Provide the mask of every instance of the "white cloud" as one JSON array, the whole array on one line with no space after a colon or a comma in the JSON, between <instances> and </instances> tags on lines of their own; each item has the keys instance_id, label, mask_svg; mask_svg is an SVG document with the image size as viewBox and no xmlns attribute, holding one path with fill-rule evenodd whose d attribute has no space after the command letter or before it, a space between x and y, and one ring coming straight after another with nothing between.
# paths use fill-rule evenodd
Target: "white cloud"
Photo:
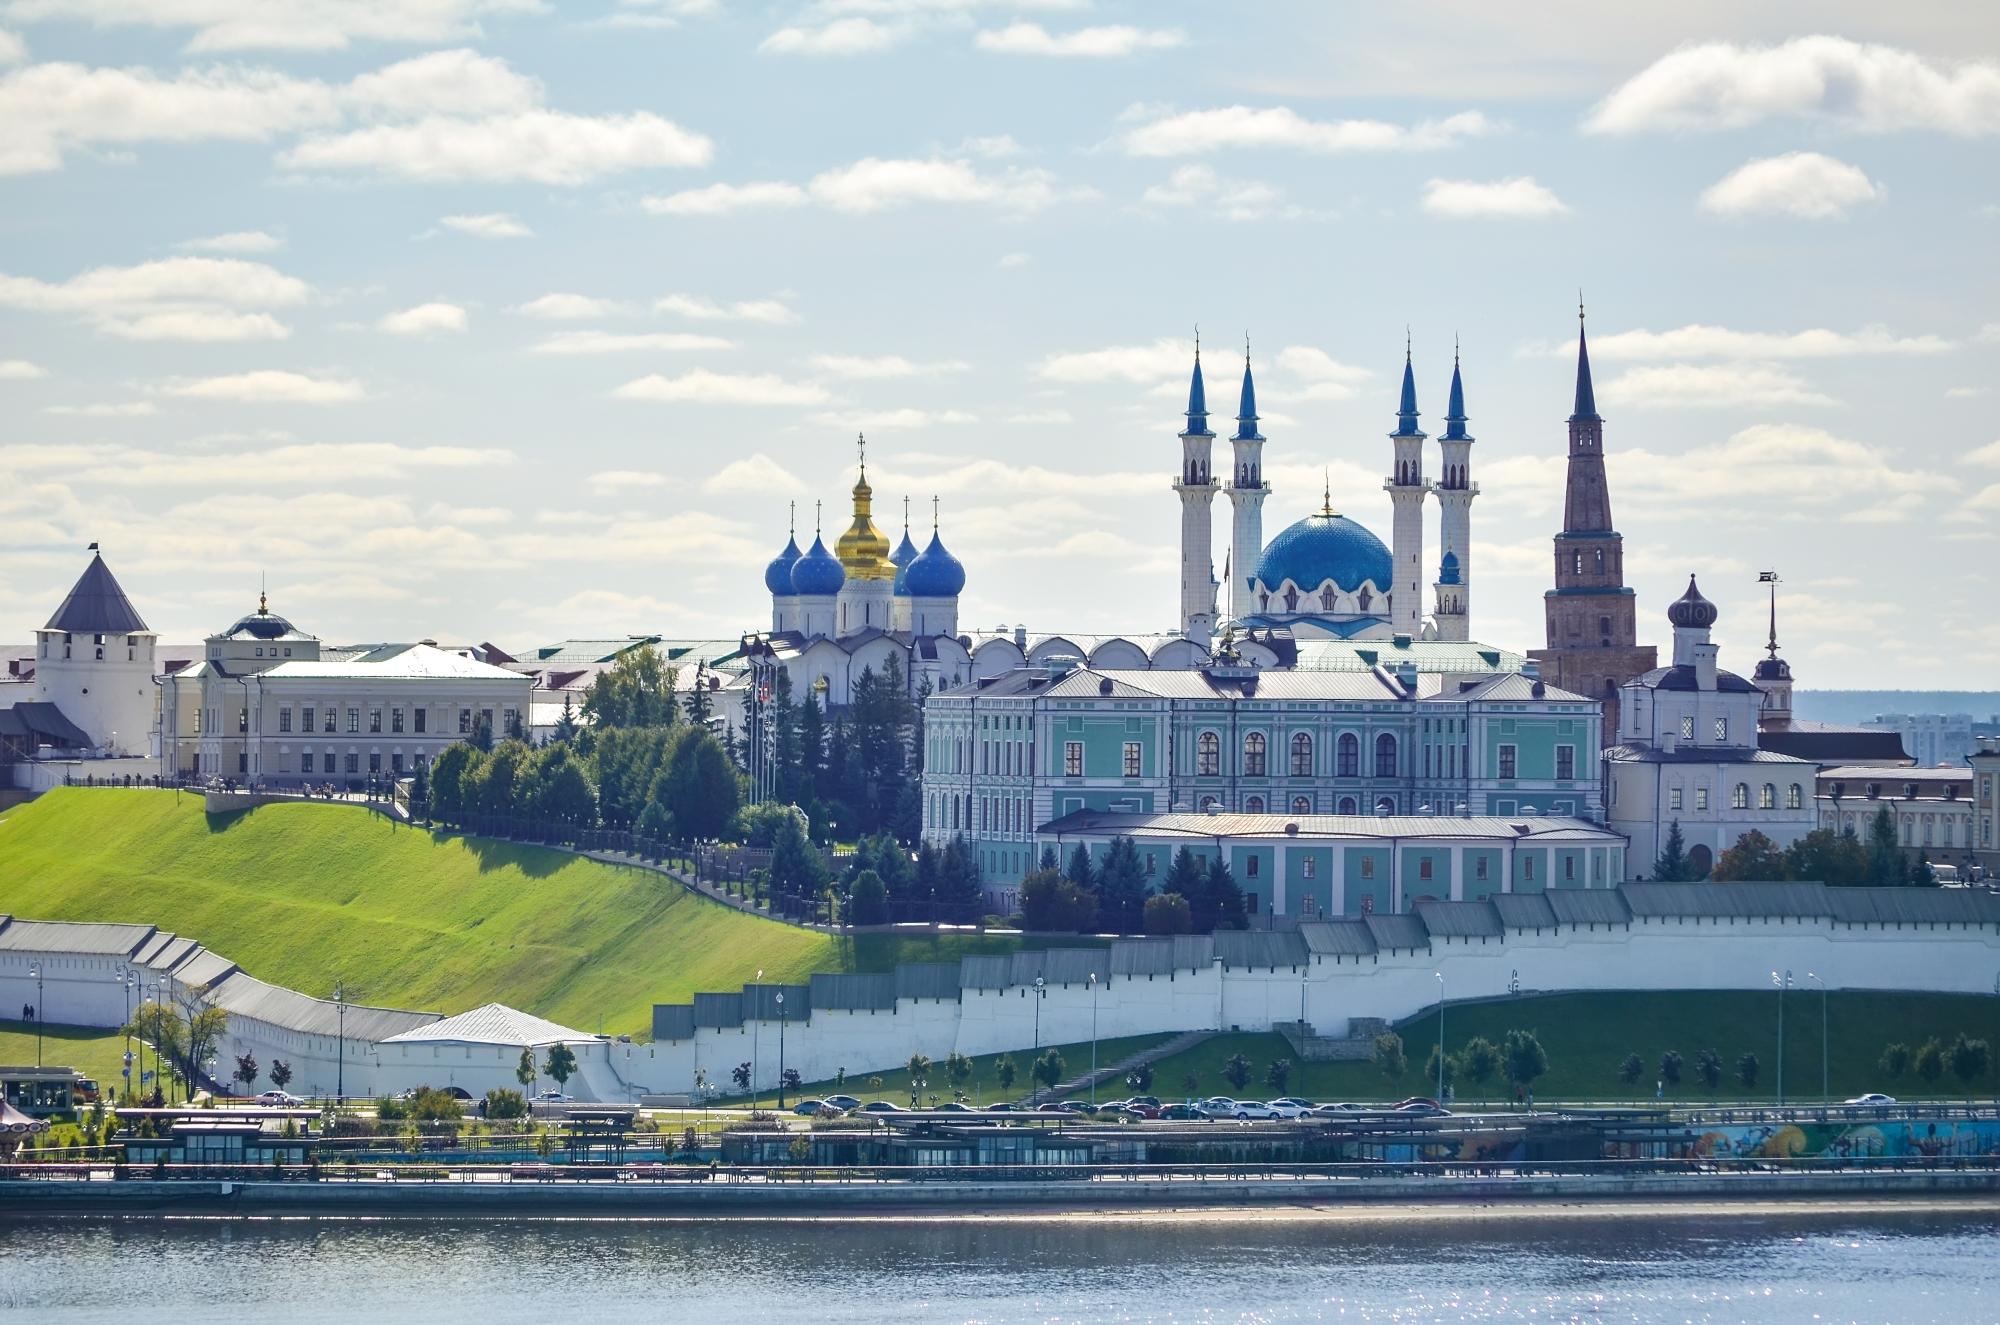
<instances>
[{"instance_id":1,"label":"white cloud","mask_svg":"<svg viewBox=\"0 0 2000 1325\"><path fill-rule=\"evenodd\" d=\"M1933 130L1964 136L2000 133L2000 64L1974 60L1946 69L1906 50L1816 34L1758 48L1718 42L1682 48L1662 58L1611 93L1585 120L1587 131L1616 134L1663 131L1736 129L1774 118L1804 119L1864 132Z\"/></svg>"},{"instance_id":2,"label":"white cloud","mask_svg":"<svg viewBox=\"0 0 2000 1325\"><path fill-rule=\"evenodd\" d=\"M1139 52L1174 48L1186 43L1186 34L1176 29L1145 29L1124 25L1088 27L1054 35L1037 23L1016 22L1005 28L982 30L975 39L979 49L993 53L1053 57L1119 58Z\"/></svg>"},{"instance_id":3,"label":"white cloud","mask_svg":"<svg viewBox=\"0 0 2000 1325\"><path fill-rule=\"evenodd\" d=\"M16 18L30 22L52 19L82 20L99 27L134 26L194 29L186 49L197 52L269 49L296 51L339 50L355 41L434 42L478 33L480 17L532 12L542 7L537 0L396 0L392 3L356 3L352 0L14 0L8 9Z\"/></svg>"},{"instance_id":4,"label":"white cloud","mask_svg":"<svg viewBox=\"0 0 2000 1325\"><path fill-rule=\"evenodd\" d=\"M1947 389L1944 394L1947 399L1965 399L1981 397L1988 394L1988 388L1981 386L1956 386Z\"/></svg>"},{"instance_id":5,"label":"white cloud","mask_svg":"<svg viewBox=\"0 0 2000 1325\"><path fill-rule=\"evenodd\" d=\"M1033 260L1030 254L1023 252L1011 252L1001 256L996 264L1003 269L1017 269L1031 264Z\"/></svg>"},{"instance_id":6,"label":"white cloud","mask_svg":"<svg viewBox=\"0 0 2000 1325\"><path fill-rule=\"evenodd\" d=\"M1008 416L1007 422L1011 424L1026 425L1060 425L1074 422L1074 418L1070 411L1062 409L1046 409L1040 410L1024 411Z\"/></svg>"},{"instance_id":7,"label":"white cloud","mask_svg":"<svg viewBox=\"0 0 2000 1325\"><path fill-rule=\"evenodd\" d=\"M1813 427L1783 423L1752 425L1719 442L1701 444L1682 454L1666 455L1638 449L1614 450L1609 459L1613 489L1633 495L1624 499L1658 515L1675 512L1711 519L1725 516L1768 521L1781 520L1889 523L1924 518L1955 485L1952 480L1913 465L1909 458ZM1729 476L1726 485L1715 480L1722 473Z\"/></svg>"},{"instance_id":8,"label":"white cloud","mask_svg":"<svg viewBox=\"0 0 2000 1325\"><path fill-rule=\"evenodd\" d=\"M133 401L120 403L98 402L81 405L52 405L45 407L44 412L52 415L105 418L150 416L156 413L156 406L151 401Z\"/></svg>"},{"instance_id":9,"label":"white cloud","mask_svg":"<svg viewBox=\"0 0 2000 1325\"><path fill-rule=\"evenodd\" d=\"M434 114L484 116L529 109L541 103L543 93L539 80L514 72L504 60L465 49L430 52L353 78L341 91L342 102L372 116L410 118Z\"/></svg>"},{"instance_id":10,"label":"white cloud","mask_svg":"<svg viewBox=\"0 0 2000 1325\"><path fill-rule=\"evenodd\" d=\"M306 283L265 264L230 258L176 257L122 267L97 267L60 283L0 274L0 306L69 315L91 322L102 334L140 340L234 341L285 338L289 328L264 310L303 303L311 291Z\"/></svg>"},{"instance_id":11,"label":"white cloud","mask_svg":"<svg viewBox=\"0 0 2000 1325\"><path fill-rule=\"evenodd\" d=\"M1135 156L1169 156L1201 154L1228 149L1284 149L1328 153L1442 149L1494 132L1497 127L1478 112L1469 111L1411 126L1371 120L1312 121L1286 107L1256 108L1239 105L1220 109L1162 114L1125 132L1120 142L1125 152Z\"/></svg>"},{"instance_id":12,"label":"white cloud","mask_svg":"<svg viewBox=\"0 0 2000 1325\"><path fill-rule=\"evenodd\" d=\"M1209 165L1196 163L1177 167L1166 182L1148 187L1143 194L1143 202L1153 208L1198 207L1229 220L1254 220L1274 217L1295 219L1311 215L1306 209L1283 203L1282 191L1268 184L1222 177Z\"/></svg>"},{"instance_id":13,"label":"white cloud","mask_svg":"<svg viewBox=\"0 0 2000 1325\"><path fill-rule=\"evenodd\" d=\"M830 394L818 384L791 382L770 374L720 374L704 369L694 369L673 378L654 373L631 381L612 391L615 398L645 401L759 405L817 405L829 402Z\"/></svg>"},{"instance_id":14,"label":"white cloud","mask_svg":"<svg viewBox=\"0 0 2000 1325\"><path fill-rule=\"evenodd\" d=\"M735 494L765 496L805 491L805 484L793 473L764 453L758 452L725 465L702 482L702 491L711 494Z\"/></svg>"},{"instance_id":15,"label":"white cloud","mask_svg":"<svg viewBox=\"0 0 2000 1325\"><path fill-rule=\"evenodd\" d=\"M1114 381L1149 383L1191 373L1193 354L1191 345L1183 339L1163 338L1146 345L1114 346L1096 350L1055 354L1044 359L1035 369L1036 375L1046 380L1071 383L1084 383Z\"/></svg>"},{"instance_id":16,"label":"white cloud","mask_svg":"<svg viewBox=\"0 0 2000 1325\"><path fill-rule=\"evenodd\" d=\"M896 355L872 357L829 354L815 354L808 360L814 369L835 377L853 380L881 380L950 374L967 371L971 365L961 360L915 361Z\"/></svg>"},{"instance_id":17,"label":"white cloud","mask_svg":"<svg viewBox=\"0 0 2000 1325\"><path fill-rule=\"evenodd\" d=\"M1719 215L1780 214L1809 219L1839 218L1854 204L1880 200L1887 192L1857 167L1818 153L1795 151L1778 156L1751 160L1706 189L1699 198L1702 210Z\"/></svg>"},{"instance_id":18,"label":"white cloud","mask_svg":"<svg viewBox=\"0 0 2000 1325\"><path fill-rule=\"evenodd\" d=\"M425 336L439 332L462 332L468 328L468 315L464 307L442 302L430 302L385 315L377 324L379 329L389 334L400 336Z\"/></svg>"},{"instance_id":19,"label":"white cloud","mask_svg":"<svg viewBox=\"0 0 2000 1325\"><path fill-rule=\"evenodd\" d=\"M1815 390L1797 375L1771 366L1747 363L1707 365L1681 364L1636 368L1598 385L1598 396L1606 403L1644 408L1727 408L1786 406L1834 406L1840 402Z\"/></svg>"},{"instance_id":20,"label":"white cloud","mask_svg":"<svg viewBox=\"0 0 2000 1325\"><path fill-rule=\"evenodd\" d=\"M992 159L1006 158L1022 155L1026 150L1010 133L972 137L965 140L954 150L953 155L967 154Z\"/></svg>"},{"instance_id":21,"label":"white cloud","mask_svg":"<svg viewBox=\"0 0 2000 1325\"><path fill-rule=\"evenodd\" d=\"M1484 217L1528 219L1562 215L1570 210L1553 192L1530 177L1522 176L1487 182L1433 178L1426 182L1421 207L1432 215L1456 218L1479 218Z\"/></svg>"},{"instance_id":22,"label":"white cloud","mask_svg":"<svg viewBox=\"0 0 2000 1325\"><path fill-rule=\"evenodd\" d=\"M804 205L809 200L806 191L795 184L771 181L737 185L718 183L663 196L649 196L641 200L641 206L653 215L692 216L725 215L743 211L786 209Z\"/></svg>"},{"instance_id":23,"label":"white cloud","mask_svg":"<svg viewBox=\"0 0 2000 1325\"><path fill-rule=\"evenodd\" d=\"M273 251L282 247L284 242L281 238L260 230L230 232L184 242L179 245L182 250L209 252L238 253L256 253Z\"/></svg>"},{"instance_id":24,"label":"white cloud","mask_svg":"<svg viewBox=\"0 0 2000 1325\"><path fill-rule=\"evenodd\" d=\"M2000 343L2000 323L1986 323L1981 326L1974 339L1981 343Z\"/></svg>"},{"instance_id":25,"label":"white cloud","mask_svg":"<svg viewBox=\"0 0 2000 1325\"><path fill-rule=\"evenodd\" d=\"M22 38L10 31L0 29L0 66L26 62L27 57L27 47Z\"/></svg>"},{"instance_id":26,"label":"white cloud","mask_svg":"<svg viewBox=\"0 0 2000 1325\"><path fill-rule=\"evenodd\" d=\"M450 215L440 218L439 224L448 229L471 236L489 239L505 239L531 237L534 231L511 213L484 213L477 214Z\"/></svg>"},{"instance_id":27,"label":"white cloud","mask_svg":"<svg viewBox=\"0 0 2000 1325\"><path fill-rule=\"evenodd\" d=\"M309 136L280 156L281 165L300 170L365 170L408 179L435 181L533 182L554 185L579 185L610 173L638 169L708 165L713 153L712 140L650 113L589 116L539 109L475 120L435 116L408 124L380 125L344 133Z\"/></svg>"},{"instance_id":28,"label":"white cloud","mask_svg":"<svg viewBox=\"0 0 2000 1325\"><path fill-rule=\"evenodd\" d=\"M359 383L347 379L319 378L284 370L260 370L172 383L165 388L168 394L190 398L258 403L285 403L318 404L341 403L362 399L364 393Z\"/></svg>"},{"instance_id":29,"label":"white cloud","mask_svg":"<svg viewBox=\"0 0 2000 1325\"><path fill-rule=\"evenodd\" d=\"M976 423L978 417L968 412L953 409L933 410L905 407L886 411L821 412L812 416L815 423L830 427L849 428L863 431L926 427Z\"/></svg>"},{"instance_id":30,"label":"white cloud","mask_svg":"<svg viewBox=\"0 0 2000 1325\"><path fill-rule=\"evenodd\" d=\"M1955 348L1952 342L1934 335L1898 336L1882 326L1870 325L1849 333L1817 328L1791 333L1752 332L1699 323L1661 332L1642 329L1590 336L1591 355L1599 360L1720 359L1777 360L1875 356L1916 356L1946 353ZM1528 353L1542 352L1573 360L1577 342L1571 341L1552 347L1528 347Z\"/></svg>"},{"instance_id":31,"label":"white cloud","mask_svg":"<svg viewBox=\"0 0 2000 1325\"><path fill-rule=\"evenodd\" d=\"M246 447L194 452L179 450L162 451L108 444L0 447L0 469L60 471L75 482L132 488L197 487L259 496L253 489L275 487L321 487L347 481L371 482L445 470L486 468L513 463L514 455L506 450L443 446L407 447L392 443L268 443L260 440ZM355 500L330 491L321 495L334 502Z\"/></svg>"},{"instance_id":32,"label":"white cloud","mask_svg":"<svg viewBox=\"0 0 2000 1325\"><path fill-rule=\"evenodd\" d=\"M886 159L870 157L816 175L805 186L779 181L762 181L742 185L718 184L642 200L642 207L657 215L724 215L742 211L797 207L811 203L849 214L868 214L916 203L988 204L1015 213L1031 213L1052 204L1060 196L1050 173L1039 169L1012 169L995 174L982 173L968 161L953 159Z\"/></svg>"},{"instance_id":33,"label":"white cloud","mask_svg":"<svg viewBox=\"0 0 2000 1325\"><path fill-rule=\"evenodd\" d=\"M19 381L40 379L48 376L47 370L27 360L17 359L0 359L0 381Z\"/></svg>"},{"instance_id":34,"label":"white cloud","mask_svg":"<svg viewBox=\"0 0 2000 1325\"><path fill-rule=\"evenodd\" d=\"M1338 361L1321 349L1310 346L1286 346L1279 351L1274 360L1275 368L1288 375L1308 383L1325 383L1358 384L1374 376L1370 370Z\"/></svg>"},{"instance_id":35,"label":"white cloud","mask_svg":"<svg viewBox=\"0 0 2000 1325\"><path fill-rule=\"evenodd\" d=\"M788 26L775 31L760 44L759 51L771 54L796 54L814 56L844 56L878 52L892 48L909 35L909 28L899 25L881 24L864 17L849 17L835 20L819 27Z\"/></svg>"},{"instance_id":36,"label":"white cloud","mask_svg":"<svg viewBox=\"0 0 2000 1325\"><path fill-rule=\"evenodd\" d=\"M578 330L550 336L530 347L532 353L559 355L587 355L647 351L684 352L734 349L735 342L720 337L688 333L645 333L623 334L592 330Z\"/></svg>"},{"instance_id":37,"label":"white cloud","mask_svg":"<svg viewBox=\"0 0 2000 1325\"><path fill-rule=\"evenodd\" d=\"M512 311L525 316L553 320L582 320L628 312L630 307L616 300L563 292L551 292L515 307Z\"/></svg>"},{"instance_id":38,"label":"white cloud","mask_svg":"<svg viewBox=\"0 0 2000 1325\"><path fill-rule=\"evenodd\" d=\"M2000 468L2000 439L1969 451L1964 459L1971 464L1995 468Z\"/></svg>"},{"instance_id":39,"label":"white cloud","mask_svg":"<svg viewBox=\"0 0 2000 1325\"><path fill-rule=\"evenodd\" d=\"M593 473L586 477L585 484L601 495L613 495L635 488L655 488L665 486L668 480L666 475L655 471L611 470Z\"/></svg>"},{"instance_id":40,"label":"white cloud","mask_svg":"<svg viewBox=\"0 0 2000 1325\"><path fill-rule=\"evenodd\" d=\"M799 322L799 315L782 301L775 299L740 301L725 305L704 296L675 293L662 296L654 301L654 310L698 320L737 320L777 325Z\"/></svg>"}]
</instances>

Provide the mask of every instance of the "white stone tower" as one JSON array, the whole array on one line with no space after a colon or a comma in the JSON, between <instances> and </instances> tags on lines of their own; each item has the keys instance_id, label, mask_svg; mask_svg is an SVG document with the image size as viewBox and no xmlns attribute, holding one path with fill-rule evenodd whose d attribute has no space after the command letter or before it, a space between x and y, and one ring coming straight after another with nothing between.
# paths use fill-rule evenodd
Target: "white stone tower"
<instances>
[{"instance_id":1,"label":"white stone tower","mask_svg":"<svg viewBox=\"0 0 2000 1325\"><path fill-rule=\"evenodd\" d=\"M92 544L93 560L45 626L38 632L34 699L53 704L90 738L91 748L122 755L145 755L151 753L156 722L155 636L145 624Z\"/></svg>"},{"instance_id":2,"label":"white stone tower","mask_svg":"<svg viewBox=\"0 0 2000 1325\"><path fill-rule=\"evenodd\" d=\"M1469 641L1470 532L1470 506L1480 489L1469 477L1469 452L1474 439L1467 431L1461 373L1456 350L1445 431L1441 436L1442 471L1433 488L1440 507L1441 544L1435 616L1438 639L1453 641Z\"/></svg>"},{"instance_id":3,"label":"white stone tower","mask_svg":"<svg viewBox=\"0 0 2000 1325\"><path fill-rule=\"evenodd\" d=\"M1212 503L1216 490L1211 471L1211 447L1215 437L1210 429L1197 343L1185 427L1180 436L1182 447L1181 470L1173 485L1182 503L1180 598L1180 626L1183 636L1206 649L1212 638L1215 625L1215 589L1212 555Z\"/></svg>"},{"instance_id":4,"label":"white stone tower","mask_svg":"<svg viewBox=\"0 0 2000 1325\"><path fill-rule=\"evenodd\" d=\"M1424 607L1421 591L1424 537L1424 501L1431 489L1423 475L1423 446L1428 436L1419 429L1413 373L1407 344L1397 429L1391 436L1394 452L1394 472L1383 484L1393 503L1392 545L1394 584L1391 592L1390 619L1397 634L1419 635Z\"/></svg>"},{"instance_id":5,"label":"white stone tower","mask_svg":"<svg viewBox=\"0 0 2000 1325\"><path fill-rule=\"evenodd\" d=\"M1247 343L1236 431L1231 439L1234 469L1227 492L1232 506L1232 531L1228 609L1232 620L1240 621L1254 610L1250 587L1263 551L1261 508L1271 489L1261 475L1261 449L1265 439L1258 430L1253 377Z\"/></svg>"}]
</instances>

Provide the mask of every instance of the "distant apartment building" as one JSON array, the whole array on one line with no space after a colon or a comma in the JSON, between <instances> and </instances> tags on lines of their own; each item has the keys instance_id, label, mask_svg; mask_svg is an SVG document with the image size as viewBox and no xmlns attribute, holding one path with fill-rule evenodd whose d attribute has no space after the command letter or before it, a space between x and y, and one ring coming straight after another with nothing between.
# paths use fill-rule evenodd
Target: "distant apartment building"
<instances>
[{"instance_id":1,"label":"distant apartment building","mask_svg":"<svg viewBox=\"0 0 2000 1325\"><path fill-rule=\"evenodd\" d=\"M1970 714L1923 714L1878 714L1869 725L1875 729L1895 732L1900 736L1906 753L1920 766L1961 765L1975 748L1974 720Z\"/></svg>"}]
</instances>

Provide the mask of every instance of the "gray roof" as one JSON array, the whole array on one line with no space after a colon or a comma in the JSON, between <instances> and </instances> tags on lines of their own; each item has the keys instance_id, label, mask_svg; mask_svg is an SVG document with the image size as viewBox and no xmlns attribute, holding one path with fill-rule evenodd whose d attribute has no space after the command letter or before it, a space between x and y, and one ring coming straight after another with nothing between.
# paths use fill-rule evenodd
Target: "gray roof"
<instances>
[{"instance_id":1,"label":"gray roof","mask_svg":"<svg viewBox=\"0 0 2000 1325\"><path fill-rule=\"evenodd\" d=\"M1618 889L1557 888L1548 890L1543 894L1557 922L1564 925L1591 925L1595 924L1628 925L1634 913Z\"/></svg>"},{"instance_id":2,"label":"gray roof","mask_svg":"<svg viewBox=\"0 0 2000 1325\"><path fill-rule=\"evenodd\" d=\"M1210 936L1189 936L1123 939L1113 942L1110 951L1110 969L1114 976L1153 976L1209 967L1214 961L1214 945Z\"/></svg>"},{"instance_id":3,"label":"gray roof","mask_svg":"<svg viewBox=\"0 0 2000 1325\"><path fill-rule=\"evenodd\" d=\"M147 627L102 559L96 555L43 629L78 634L122 634L147 633Z\"/></svg>"},{"instance_id":4,"label":"gray roof","mask_svg":"<svg viewBox=\"0 0 2000 1325\"><path fill-rule=\"evenodd\" d=\"M176 980L191 986L212 984L239 969L234 962L211 950L202 948L175 972Z\"/></svg>"},{"instance_id":5,"label":"gray roof","mask_svg":"<svg viewBox=\"0 0 2000 1325\"><path fill-rule=\"evenodd\" d=\"M1534 929L1553 928L1557 923L1554 913L1544 895L1537 893L1504 893L1491 895L1488 900L1504 926L1509 929Z\"/></svg>"},{"instance_id":6,"label":"gray roof","mask_svg":"<svg viewBox=\"0 0 2000 1325\"><path fill-rule=\"evenodd\" d=\"M1226 968L1233 967L1270 969L1306 966L1309 962L1310 955L1306 941L1296 930L1274 931L1235 931L1219 930L1213 936L1216 956Z\"/></svg>"},{"instance_id":7,"label":"gray roof","mask_svg":"<svg viewBox=\"0 0 2000 1325\"><path fill-rule=\"evenodd\" d=\"M676 1005L655 1004L653 1008L652 1037L655 1041L676 1041L693 1039L695 1034L694 1010L692 1004Z\"/></svg>"},{"instance_id":8,"label":"gray roof","mask_svg":"<svg viewBox=\"0 0 2000 1325\"><path fill-rule=\"evenodd\" d=\"M552 1044L594 1041L603 1037L570 1028L498 1003L489 1003L473 1010L424 1024L389 1037L387 1043L430 1043L447 1042L519 1048L539 1047ZM349 1017L351 1026L354 1012L350 1010Z\"/></svg>"},{"instance_id":9,"label":"gray roof","mask_svg":"<svg viewBox=\"0 0 2000 1325\"><path fill-rule=\"evenodd\" d=\"M960 993L960 964L956 962L939 962L935 963L906 963L897 965L894 975L895 983L894 996L899 999L916 999L957 1000Z\"/></svg>"},{"instance_id":10,"label":"gray roof","mask_svg":"<svg viewBox=\"0 0 2000 1325\"><path fill-rule=\"evenodd\" d=\"M1043 833L1105 833L1152 838L1183 838L1191 841L1224 837L1268 837L1295 840L1347 840L1374 841L1390 838L1476 838L1527 841L1623 842L1622 835L1583 819L1564 817L1494 817L1246 814L1240 813L1155 813L1084 810L1072 812L1042 826Z\"/></svg>"},{"instance_id":11,"label":"gray roof","mask_svg":"<svg viewBox=\"0 0 2000 1325\"><path fill-rule=\"evenodd\" d=\"M1445 901L1423 897L1415 903L1415 912L1430 935L1442 937L1500 937L1504 931L1498 911L1482 901Z\"/></svg>"},{"instance_id":12,"label":"gray roof","mask_svg":"<svg viewBox=\"0 0 2000 1325\"><path fill-rule=\"evenodd\" d=\"M1430 947L1429 932L1423 919L1415 914L1378 913L1364 916L1363 921L1379 949L1392 950L1420 950Z\"/></svg>"},{"instance_id":13,"label":"gray roof","mask_svg":"<svg viewBox=\"0 0 2000 1325\"><path fill-rule=\"evenodd\" d=\"M1323 921L1310 921L1299 924L1299 932L1310 952L1317 956L1372 956L1379 950L1370 928L1358 918L1340 918Z\"/></svg>"},{"instance_id":14,"label":"gray roof","mask_svg":"<svg viewBox=\"0 0 2000 1325\"><path fill-rule=\"evenodd\" d=\"M810 993L811 1007L821 1010L894 1010L897 996L897 976L892 973L833 974L823 973L811 976Z\"/></svg>"},{"instance_id":15,"label":"gray roof","mask_svg":"<svg viewBox=\"0 0 2000 1325\"><path fill-rule=\"evenodd\" d=\"M79 727L53 702L39 701L24 701L0 710L0 736L10 736L36 746L46 744L55 749L70 750L88 749L95 744L91 736Z\"/></svg>"},{"instance_id":16,"label":"gray roof","mask_svg":"<svg viewBox=\"0 0 2000 1325\"><path fill-rule=\"evenodd\" d=\"M1644 743L1629 743L1608 747L1603 752L1603 759L1621 762L1710 765L1730 763L1749 763L1811 767L1814 761L1765 749L1741 746L1678 746L1670 751Z\"/></svg>"},{"instance_id":17,"label":"gray roof","mask_svg":"<svg viewBox=\"0 0 2000 1325\"><path fill-rule=\"evenodd\" d=\"M1633 917L1815 918L1831 916L1824 884L1791 882L1659 883L1626 883L1621 890Z\"/></svg>"},{"instance_id":18,"label":"gray roof","mask_svg":"<svg viewBox=\"0 0 2000 1325\"><path fill-rule=\"evenodd\" d=\"M959 980L962 987L968 989L1001 989L1009 986L1009 978L1012 962L1008 955L970 955L961 959Z\"/></svg>"},{"instance_id":19,"label":"gray roof","mask_svg":"<svg viewBox=\"0 0 2000 1325\"><path fill-rule=\"evenodd\" d=\"M129 956L156 931L147 925L11 920L0 927L0 951L43 952L55 954Z\"/></svg>"},{"instance_id":20,"label":"gray roof","mask_svg":"<svg viewBox=\"0 0 2000 1325\"><path fill-rule=\"evenodd\" d=\"M727 1028L740 1027L744 1021L744 999L741 992L733 993L695 993L693 1002L695 1025L704 1028Z\"/></svg>"},{"instance_id":21,"label":"gray roof","mask_svg":"<svg viewBox=\"0 0 2000 1325\"><path fill-rule=\"evenodd\" d=\"M1887 888L1826 888L1826 900L1836 922L1851 924L1945 923L1950 924L2000 924L2000 893L1985 889L1891 887Z\"/></svg>"},{"instance_id":22,"label":"gray roof","mask_svg":"<svg viewBox=\"0 0 2000 1325\"><path fill-rule=\"evenodd\" d=\"M789 1020L803 1021L809 1017L812 1004L810 986L802 984L751 984L743 986L742 995L743 1019L768 1021Z\"/></svg>"},{"instance_id":23,"label":"gray roof","mask_svg":"<svg viewBox=\"0 0 2000 1325\"><path fill-rule=\"evenodd\" d=\"M1108 947L1088 948L1051 948L1040 952L1040 973L1049 985L1059 986L1087 984L1093 975L1100 984L1110 975L1110 953Z\"/></svg>"},{"instance_id":24,"label":"gray roof","mask_svg":"<svg viewBox=\"0 0 2000 1325\"><path fill-rule=\"evenodd\" d=\"M348 1004L343 1019L335 1003L268 984L238 970L207 989L207 1001L235 1016L248 1017L294 1032L332 1037L344 1032L348 1040L382 1041L409 1030L440 1020L440 1014Z\"/></svg>"}]
</instances>

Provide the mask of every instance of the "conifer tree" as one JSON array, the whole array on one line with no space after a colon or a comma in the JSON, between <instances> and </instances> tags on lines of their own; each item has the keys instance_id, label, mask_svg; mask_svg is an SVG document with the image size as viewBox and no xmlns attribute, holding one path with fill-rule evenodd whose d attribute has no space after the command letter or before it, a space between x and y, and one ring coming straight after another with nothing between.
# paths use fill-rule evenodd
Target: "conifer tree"
<instances>
[{"instance_id":1,"label":"conifer tree","mask_svg":"<svg viewBox=\"0 0 2000 1325\"><path fill-rule=\"evenodd\" d=\"M1671 822L1667 837L1653 866L1653 880L1660 882L1685 881L1689 871L1684 838L1678 818Z\"/></svg>"}]
</instances>

